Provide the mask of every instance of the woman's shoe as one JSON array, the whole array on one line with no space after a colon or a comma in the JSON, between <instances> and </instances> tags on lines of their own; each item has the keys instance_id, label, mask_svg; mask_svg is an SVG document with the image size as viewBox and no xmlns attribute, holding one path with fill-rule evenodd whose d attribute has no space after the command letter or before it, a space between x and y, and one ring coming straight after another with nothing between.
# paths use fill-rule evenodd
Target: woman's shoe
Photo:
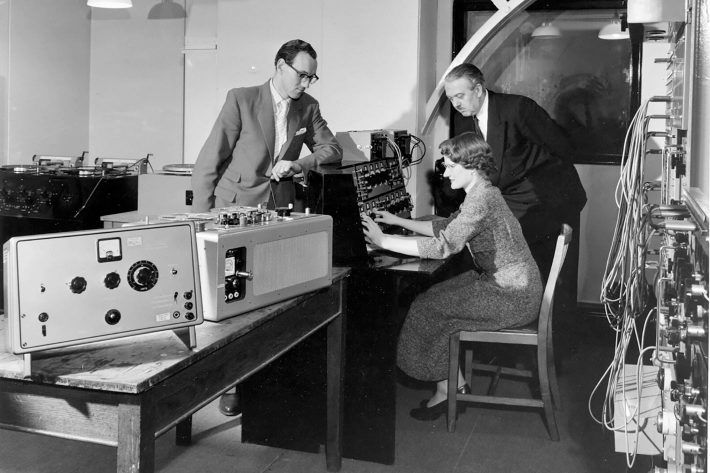
<instances>
[{"instance_id":1,"label":"woman's shoe","mask_svg":"<svg viewBox=\"0 0 710 473\"><path fill-rule=\"evenodd\" d=\"M443 414L447 413L447 401L444 400L432 406L427 407L428 400L425 400L420 403L420 407L410 410L410 416L418 420L425 421L432 421L438 419ZM457 393L462 394L469 394L472 393L468 384L465 384L457 389ZM457 410L461 411L464 406L459 405Z\"/></svg>"},{"instance_id":2,"label":"woman's shoe","mask_svg":"<svg viewBox=\"0 0 710 473\"><path fill-rule=\"evenodd\" d=\"M234 393L226 393L221 396L219 404L219 410L223 415L228 416L236 416L241 414L241 402L240 397L238 392Z\"/></svg>"}]
</instances>

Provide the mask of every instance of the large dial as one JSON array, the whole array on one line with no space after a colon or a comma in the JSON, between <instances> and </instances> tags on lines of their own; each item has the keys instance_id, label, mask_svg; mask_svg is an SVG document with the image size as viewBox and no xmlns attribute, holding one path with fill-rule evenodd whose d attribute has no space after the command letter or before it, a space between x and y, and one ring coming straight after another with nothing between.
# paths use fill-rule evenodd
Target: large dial
<instances>
[{"instance_id":1,"label":"large dial","mask_svg":"<svg viewBox=\"0 0 710 473\"><path fill-rule=\"evenodd\" d=\"M129 268L127 278L129 284L135 291L145 291L149 290L155 286L158 280L158 268L151 262L146 260L142 260L135 263Z\"/></svg>"}]
</instances>

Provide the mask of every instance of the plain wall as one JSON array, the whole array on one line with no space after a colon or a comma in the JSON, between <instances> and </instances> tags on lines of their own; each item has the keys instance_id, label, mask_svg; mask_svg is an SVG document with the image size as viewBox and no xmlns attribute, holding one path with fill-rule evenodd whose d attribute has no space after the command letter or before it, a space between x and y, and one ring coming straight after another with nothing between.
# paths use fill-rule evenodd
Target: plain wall
<instances>
[{"instance_id":1,"label":"plain wall","mask_svg":"<svg viewBox=\"0 0 710 473\"><path fill-rule=\"evenodd\" d=\"M137 0L130 9L114 10L93 8L91 12L91 78L89 87L90 115L90 157L140 159L152 154L151 162L156 171L166 164L183 163L183 54L185 27L185 18L148 19L149 11L159 0Z\"/></svg>"},{"instance_id":2,"label":"plain wall","mask_svg":"<svg viewBox=\"0 0 710 473\"><path fill-rule=\"evenodd\" d=\"M426 6L425 15L436 18L435 0L364 0L357 2L345 0L305 0L298 2L286 0L216 0L189 4L189 9L199 9L199 19L188 21L186 43L185 100L185 129L185 162L193 163L213 124L228 90L235 87L261 85L273 75L275 54L283 43L294 38L300 38L312 44L318 55L318 74L321 79L307 91L320 101L322 114L333 132L384 128L389 129L404 129L416 135L418 128L421 102L434 84L435 21L423 21L421 4ZM418 169L414 169L407 190L415 197L418 193ZM428 199L415 199L421 213L432 213ZM210 37L214 37L214 48L211 47Z\"/></svg>"},{"instance_id":3,"label":"plain wall","mask_svg":"<svg viewBox=\"0 0 710 473\"><path fill-rule=\"evenodd\" d=\"M35 154L45 155L78 156L89 147L89 81L90 71L89 54L91 45L89 11L85 4L76 0L11 0L2 4L3 23L7 22L7 51L6 60L0 68L7 71L1 83L3 120L3 163L29 163Z\"/></svg>"},{"instance_id":4,"label":"plain wall","mask_svg":"<svg viewBox=\"0 0 710 473\"><path fill-rule=\"evenodd\" d=\"M4 2L0 4L0 165L7 163L9 147L8 138L8 92L9 70L9 40L10 6L9 2Z\"/></svg>"}]
</instances>

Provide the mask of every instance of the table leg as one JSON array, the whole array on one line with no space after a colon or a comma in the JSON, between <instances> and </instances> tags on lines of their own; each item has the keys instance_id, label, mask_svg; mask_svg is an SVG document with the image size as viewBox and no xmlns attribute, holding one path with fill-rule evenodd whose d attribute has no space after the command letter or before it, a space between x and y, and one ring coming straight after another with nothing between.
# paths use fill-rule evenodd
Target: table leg
<instances>
[{"instance_id":1,"label":"table leg","mask_svg":"<svg viewBox=\"0 0 710 473\"><path fill-rule=\"evenodd\" d=\"M327 328L327 409L326 446L326 466L328 471L340 471L342 463L342 440L343 434L342 430L343 418L343 374L345 334L343 329L345 313L344 309L340 316L330 322Z\"/></svg>"},{"instance_id":2,"label":"table leg","mask_svg":"<svg viewBox=\"0 0 710 473\"><path fill-rule=\"evenodd\" d=\"M139 402L138 404L121 404L118 408L117 473L154 473L155 439L155 433L152 425L151 414L145 405Z\"/></svg>"}]
</instances>

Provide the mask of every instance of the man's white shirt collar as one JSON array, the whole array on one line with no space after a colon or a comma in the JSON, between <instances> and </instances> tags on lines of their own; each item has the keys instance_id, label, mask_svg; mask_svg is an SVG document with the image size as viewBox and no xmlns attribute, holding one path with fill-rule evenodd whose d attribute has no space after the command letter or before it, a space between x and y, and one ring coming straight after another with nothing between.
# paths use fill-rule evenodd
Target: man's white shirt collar
<instances>
[{"instance_id":1,"label":"man's white shirt collar","mask_svg":"<svg viewBox=\"0 0 710 473\"><path fill-rule=\"evenodd\" d=\"M270 79L269 83L270 85L270 89L273 101L273 109L275 114L277 109L277 104L283 101L286 101L287 108L290 104L290 97L283 98L279 93L275 87L273 83L273 79Z\"/></svg>"}]
</instances>

